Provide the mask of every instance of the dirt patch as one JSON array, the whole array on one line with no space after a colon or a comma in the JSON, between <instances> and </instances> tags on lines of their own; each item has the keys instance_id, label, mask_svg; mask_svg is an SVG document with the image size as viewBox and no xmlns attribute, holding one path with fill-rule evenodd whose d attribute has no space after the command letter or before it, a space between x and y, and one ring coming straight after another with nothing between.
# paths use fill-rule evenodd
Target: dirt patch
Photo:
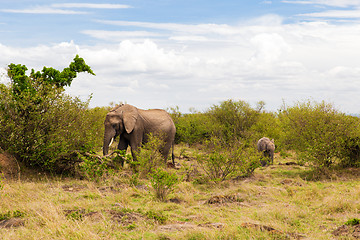
<instances>
[{"instance_id":1,"label":"dirt patch","mask_svg":"<svg viewBox=\"0 0 360 240\"><path fill-rule=\"evenodd\" d=\"M63 185L62 188L64 191L69 192L77 192L82 190L86 188L86 186L82 185Z\"/></svg>"},{"instance_id":2,"label":"dirt patch","mask_svg":"<svg viewBox=\"0 0 360 240\"><path fill-rule=\"evenodd\" d=\"M112 220L121 224L121 225L126 227L132 224L145 219L146 217L139 213L135 212L121 212L113 210L108 210L110 211L106 211L110 214Z\"/></svg>"},{"instance_id":3,"label":"dirt patch","mask_svg":"<svg viewBox=\"0 0 360 240\"><path fill-rule=\"evenodd\" d=\"M95 211L91 212L86 212L86 210L84 209L72 209L68 210L64 210L65 216L68 218L75 220L81 220L88 219L92 221L98 221L103 220L105 219L102 213L100 212Z\"/></svg>"},{"instance_id":4,"label":"dirt patch","mask_svg":"<svg viewBox=\"0 0 360 240\"><path fill-rule=\"evenodd\" d=\"M2 175L7 179L18 178L20 173L20 168L16 159L10 154L6 152L1 152L0 153L0 174L4 174Z\"/></svg>"},{"instance_id":5,"label":"dirt patch","mask_svg":"<svg viewBox=\"0 0 360 240\"><path fill-rule=\"evenodd\" d=\"M168 200L170 201L168 202L176 203L177 204L181 204L183 201L181 199L177 198L172 198Z\"/></svg>"},{"instance_id":6,"label":"dirt patch","mask_svg":"<svg viewBox=\"0 0 360 240\"><path fill-rule=\"evenodd\" d=\"M97 188L99 192L104 194L109 193L118 193L122 191L118 188L116 188L112 186L102 186L104 187L99 187Z\"/></svg>"},{"instance_id":7,"label":"dirt patch","mask_svg":"<svg viewBox=\"0 0 360 240\"><path fill-rule=\"evenodd\" d=\"M294 162L286 162L284 163L280 163L277 165L285 165L289 166L294 165L300 165L298 163Z\"/></svg>"},{"instance_id":8,"label":"dirt patch","mask_svg":"<svg viewBox=\"0 0 360 240\"><path fill-rule=\"evenodd\" d=\"M285 179L280 182L280 183L284 185L297 186L303 186L303 184L292 179Z\"/></svg>"},{"instance_id":9,"label":"dirt patch","mask_svg":"<svg viewBox=\"0 0 360 240\"><path fill-rule=\"evenodd\" d=\"M25 223L24 220L23 220L19 218L10 218L12 219L8 219L0 221L0 228L8 228L24 226Z\"/></svg>"},{"instance_id":10,"label":"dirt patch","mask_svg":"<svg viewBox=\"0 0 360 240\"><path fill-rule=\"evenodd\" d=\"M280 236L286 239L301 239L306 237L302 235L295 233L288 233L281 231L269 226L257 224L251 223L243 223L241 226L245 228L257 229L258 230L265 232L265 231L277 236Z\"/></svg>"},{"instance_id":11,"label":"dirt patch","mask_svg":"<svg viewBox=\"0 0 360 240\"><path fill-rule=\"evenodd\" d=\"M336 229L332 232L333 235L339 237L351 237L356 239L360 239L360 224L352 226L348 225L343 225Z\"/></svg>"},{"instance_id":12,"label":"dirt patch","mask_svg":"<svg viewBox=\"0 0 360 240\"><path fill-rule=\"evenodd\" d=\"M213 228L220 229L224 228L225 225L222 223L210 223L198 224L198 225L188 222L181 222L177 223L159 226L159 230L164 231L182 231L191 229L208 228Z\"/></svg>"},{"instance_id":13,"label":"dirt patch","mask_svg":"<svg viewBox=\"0 0 360 240\"><path fill-rule=\"evenodd\" d=\"M182 223L178 223L165 225L159 226L159 230L164 231L181 231L190 229L194 229L198 227L198 226L192 223L186 222Z\"/></svg>"},{"instance_id":14,"label":"dirt patch","mask_svg":"<svg viewBox=\"0 0 360 240\"><path fill-rule=\"evenodd\" d=\"M218 204L235 203L240 203L245 201L245 197L240 194L233 194L229 195L220 195L214 196L207 200L206 203L207 204Z\"/></svg>"}]
</instances>

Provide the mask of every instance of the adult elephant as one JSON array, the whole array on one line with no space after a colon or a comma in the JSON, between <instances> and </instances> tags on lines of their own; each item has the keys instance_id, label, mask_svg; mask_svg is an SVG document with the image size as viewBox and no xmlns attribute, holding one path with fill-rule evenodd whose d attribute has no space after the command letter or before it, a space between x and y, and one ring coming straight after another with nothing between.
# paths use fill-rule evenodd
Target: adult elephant
<instances>
[{"instance_id":1,"label":"adult elephant","mask_svg":"<svg viewBox=\"0 0 360 240\"><path fill-rule=\"evenodd\" d=\"M174 147L174 141L176 129L171 116L166 111L158 109L142 110L128 104L123 104L113 108L106 116L104 124L105 128L103 147L103 155L108 155L109 147L111 141L118 136L120 136L118 147L119 150L126 150L128 146L130 146L133 159L136 160L136 154L143 143L148 141L149 134L153 134L162 137L164 143L163 147L160 151L165 160L167 159L170 149ZM174 154L172 151L172 160L174 165Z\"/></svg>"},{"instance_id":2,"label":"adult elephant","mask_svg":"<svg viewBox=\"0 0 360 240\"><path fill-rule=\"evenodd\" d=\"M265 137L264 137L260 139L257 144L258 151L263 152L264 157L269 158L270 158L271 164L273 164L274 153L275 149L274 139L270 140L269 138ZM265 166L267 163L267 161L263 161L262 159L261 164L263 166Z\"/></svg>"}]
</instances>

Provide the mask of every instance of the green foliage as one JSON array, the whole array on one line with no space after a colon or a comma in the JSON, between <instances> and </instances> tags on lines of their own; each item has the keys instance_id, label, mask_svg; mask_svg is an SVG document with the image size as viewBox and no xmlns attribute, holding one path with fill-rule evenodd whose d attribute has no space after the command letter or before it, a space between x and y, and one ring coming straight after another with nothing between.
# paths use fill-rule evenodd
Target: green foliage
<instances>
[{"instance_id":1,"label":"green foliage","mask_svg":"<svg viewBox=\"0 0 360 240\"><path fill-rule=\"evenodd\" d=\"M168 218L162 211L158 211L150 210L145 213L145 214L149 219L153 219L160 224L165 224Z\"/></svg>"},{"instance_id":2,"label":"green foliage","mask_svg":"<svg viewBox=\"0 0 360 240\"><path fill-rule=\"evenodd\" d=\"M13 211L9 211L5 213L0 213L0 221L5 220L7 220L13 218L21 218L25 216L25 213L21 211L17 210Z\"/></svg>"},{"instance_id":3,"label":"green foliage","mask_svg":"<svg viewBox=\"0 0 360 240\"><path fill-rule=\"evenodd\" d=\"M277 114L270 112L260 112L257 116L256 120L250 129L251 136L250 137L254 143L255 142L256 142L261 138L265 136L270 138L271 139L275 139L276 149L278 152L281 148L281 145L277 145L277 141L280 137L282 134L282 129L281 129L279 120L277 116Z\"/></svg>"},{"instance_id":4,"label":"green foliage","mask_svg":"<svg viewBox=\"0 0 360 240\"><path fill-rule=\"evenodd\" d=\"M30 92L32 95L36 91L40 89L44 86L53 86L56 88L62 88L66 86L70 86L73 79L77 77L77 73L83 72L87 72L93 75L95 75L89 66L85 62L83 59L76 55L69 67L64 69L61 72L55 69L51 68L44 67L42 72L38 71L36 73L33 68L29 76L26 75L27 68L25 65L17 64L9 64L8 69L8 75L12 81L13 87L14 95L21 96L25 92Z\"/></svg>"},{"instance_id":5,"label":"green foliage","mask_svg":"<svg viewBox=\"0 0 360 240\"><path fill-rule=\"evenodd\" d=\"M26 75L27 66L21 65L10 64L8 70L8 75L10 79L10 85L0 85L0 147L17 157L21 161L30 166L36 166L47 170L58 171L62 171L61 166L71 165L75 160L68 157L75 151L90 151L96 146L101 146L101 138L98 130L102 128L99 118L102 113L100 109L88 110L89 98L86 102L82 102L79 98L73 98L64 93L64 86L70 86L73 79L80 72L86 71L93 74L89 66L86 65L83 59L76 56L70 66L61 72L54 69L45 67L41 72L36 72L32 69L29 76ZM68 160L68 164L63 162ZM101 119L103 122L103 115Z\"/></svg>"},{"instance_id":6,"label":"green foliage","mask_svg":"<svg viewBox=\"0 0 360 240\"><path fill-rule=\"evenodd\" d=\"M170 173L167 171L161 168L157 168L152 171L153 172L149 174L150 178L150 181L153 188L154 189L156 198L162 201L166 201L168 194L169 194L173 191L175 186L179 183L179 179L175 173Z\"/></svg>"},{"instance_id":7,"label":"green foliage","mask_svg":"<svg viewBox=\"0 0 360 240\"><path fill-rule=\"evenodd\" d=\"M210 118L207 114L201 113L181 114L177 108L171 108L171 115L173 119L174 123L176 127L176 131L175 142L177 143L184 142L190 144L201 143L207 139L211 136L212 129L215 127Z\"/></svg>"},{"instance_id":8,"label":"green foliage","mask_svg":"<svg viewBox=\"0 0 360 240\"><path fill-rule=\"evenodd\" d=\"M132 163L131 163L135 169L139 172L140 176L144 177L154 169L165 166L165 162L163 157L161 153L160 154L160 149L162 149L164 145L164 141L162 140L161 136L153 135L151 132L147 137L147 141L140 149L136 155L136 157L137 161L132 161Z\"/></svg>"},{"instance_id":9,"label":"green foliage","mask_svg":"<svg viewBox=\"0 0 360 240\"><path fill-rule=\"evenodd\" d=\"M117 149L113 152L116 154L114 158L112 158L113 163L117 166L120 165L123 167L125 162L130 165L134 164L133 159L131 154L127 154L127 151L125 150L121 150Z\"/></svg>"},{"instance_id":10,"label":"green foliage","mask_svg":"<svg viewBox=\"0 0 360 240\"><path fill-rule=\"evenodd\" d=\"M286 145L288 149L293 149L297 151L304 160L312 162L316 168L329 167L337 163L346 166L358 166L360 162L360 139L359 122L358 118L352 117L339 112L330 104L323 102L319 103L307 101L303 103L298 103L292 107L284 107L279 115L279 119L284 132L281 140L283 145Z\"/></svg>"},{"instance_id":11,"label":"green foliage","mask_svg":"<svg viewBox=\"0 0 360 240\"><path fill-rule=\"evenodd\" d=\"M238 101L229 100L221 102L220 106L214 105L208 112L212 120L214 125L217 126L212 134L217 137L223 139L228 142L232 141L239 138L246 139L250 137L251 135L250 129L256 122L260 113L257 111L251 108L249 104L244 101Z\"/></svg>"},{"instance_id":12,"label":"green foliage","mask_svg":"<svg viewBox=\"0 0 360 240\"><path fill-rule=\"evenodd\" d=\"M351 218L353 219L349 219L346 223L345 221L345 225L352 226L359 225L360 223L360 219L356 218Z\"/></svg>"},{"instance_id":13,"label":"green foliage","mask_svg":"<svg viewBox=\"0 0 360 240\"><path fill-rule=\"evenodd\" d=\"M88 178L86 179L93 180L98 180L102 178L104 174L108 172L108 168L107 159L105 158L101 158L94 156L87 155L87 156L78 153L78 158L79 158L81 162L80 167L80 172Z\"/></svg>"},{"instance_id":14,"label":"green foliage","mask_svg":"<svg viewBox=\"0 0 360 240\"><path fill-rule=\"evenodd\" d=\"M83 209L77 209L73 210L68 210L66 214L67 219L72 220L80 220L80 221L84 219L85 210Z\"/></svg>"},{"instance_id":15,"label":"green foliage","mask_svg":"<svg viewBox=\"0 0 360 240\"><path fill-rule=\"evenodd\" d=\"M197 160L200 165L211 180L215 182L222 181L231 177L243 177L251 175L256 168L260 166L260 162L259 160L261 156L256 150L253 146L249 146L243 143L239 142L234 142L230 144L226 143L226 141L217 138L213 138L207 142L205 148L204 147L205 154L197 154Z\"/></svg>"}]
</instances>

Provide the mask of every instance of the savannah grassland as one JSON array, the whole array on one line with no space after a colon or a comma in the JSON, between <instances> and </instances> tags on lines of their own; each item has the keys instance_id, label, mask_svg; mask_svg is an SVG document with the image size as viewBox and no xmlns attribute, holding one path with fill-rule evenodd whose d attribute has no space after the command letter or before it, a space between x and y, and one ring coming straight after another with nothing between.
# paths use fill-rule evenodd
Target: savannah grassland
<instances>
[{"instance_id":1,"label":"savannah grassland","mask_svg":"<svg viewBox=\"0 0 360 240\"><path fill-rule=\"evenodd\" d=\"M191 156L193 150L183 145L176 145L176 156L180 155L179 150L187 154L188 158L176 159L180 167L175 172L184 178L168 197L168 201L162 202L156 199L150 184L146 179L132 180L131 171L120 171L99 181L90 181L23 171L19 177L12 180L3 180L1 193L0 212L4 217L21 219L22 223L19 227L0 228L1 239L210 239L353 239L352 229L345 230L344 236L335 236L333 232L350 219L360 218L360 173L358 169L350 169L328 172L326 178L319 179L311 168L294 164L294 158L291 153L285 158L276 153L273 165L257 168L251 177L236 180L232 179L217 183L195 181L191 172L197 169Z\"/></svg>"},{"instance_id":2,"label":"savannah grassland","mask_svg":"<svg viewBox=\"0 0 360 240\"><path fill-rule=\"evenodd\" d=\"M10 64L8 70L9 84L0 84L0 239L186 239L190 240L215 239L349 239L360 238L360 118L340 112L330 103L308 101L295 103L292 107L285 103L278 112L266 112L265 103L260 101L255 108L243 100L228 100L212 106L205 112L180 113L177 107L168 110L176 126L175 146L176 168L164 166L164 161L156 157L161 141L151 141L143 146L135 163L129 158L124 168L116 166L124 153L115 153L114 157L103 157L101 153L104 133L104 118L111 107L89 108L91 97L86 101L67 95L64 87L69 87L79 71L94 74L82 58L76 56L69 66L61 71L50 68L28 74L26 66ZM261 154L256 149L256 142L263 136L275 139L276 153L273 166L260 167ZM173 189L161 202L152 187L169 180L176 184L158 190ZM134 170L133 165L138 166L138 171Z\"/></svg>"}]
</instances>

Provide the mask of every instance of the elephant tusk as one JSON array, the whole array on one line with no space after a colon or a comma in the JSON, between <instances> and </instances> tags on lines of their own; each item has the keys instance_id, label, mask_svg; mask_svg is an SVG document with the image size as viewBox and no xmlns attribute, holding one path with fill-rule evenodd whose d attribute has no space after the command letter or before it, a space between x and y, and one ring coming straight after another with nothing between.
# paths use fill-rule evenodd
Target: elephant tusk
<instances>
[{"instance_id":1,"label":"elephant tusk","mask_svg":"<svg viewBox=\"0 0 360 240\"><path fill-rule=\"evenodd\" d=\"M114 138L112 138L109 144L109 148L113 142Z\"/></svg>"}]
</instances>

